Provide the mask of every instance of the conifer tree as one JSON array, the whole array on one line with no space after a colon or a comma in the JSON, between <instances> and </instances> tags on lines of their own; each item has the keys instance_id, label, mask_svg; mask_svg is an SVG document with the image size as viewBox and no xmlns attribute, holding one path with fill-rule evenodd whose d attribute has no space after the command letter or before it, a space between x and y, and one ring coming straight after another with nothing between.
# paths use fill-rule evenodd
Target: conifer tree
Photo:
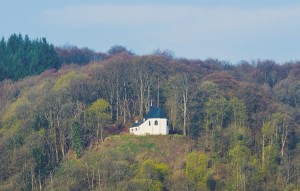
<instances>
[{"instance_id":1,"label":"conifer tree","mask_svg":"<svg viewBox=\"0 0 300 191\"><path fill-rule=\"evenodd\" d=\"M77 157L80 157L82 153L83 149L81 139L81 137L79 124L77 121L73 123L72 130L72 140L73 148L75 152Z\"/></svg>"}]
</instances>

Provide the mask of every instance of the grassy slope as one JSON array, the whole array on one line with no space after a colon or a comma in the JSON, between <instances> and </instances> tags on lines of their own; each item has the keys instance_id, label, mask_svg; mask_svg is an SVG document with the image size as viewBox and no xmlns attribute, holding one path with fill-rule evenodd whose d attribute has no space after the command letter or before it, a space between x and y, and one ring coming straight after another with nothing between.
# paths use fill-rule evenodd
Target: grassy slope
<instances>
[{"instance_id":1,"label":"grassy slope","mask_svg":"<svg viewBox=\"0 0 300 191\"><path fill-rule=\"evenodd\" d=\"M105 150L118 150L125 153L130 153L134 156L134 160L139 162L150 158L152 159L156 159L167 164L172 168L177 169L182 168L183 163L186 155L195 146L195 142L181 135L154 136L136 136L123 135L119 136L113 136L106 140L103 144L100 144L94 149L100 151Z\"/></svg>"},{"instance_id":2,"label":"grassy slope","mask_svg":"<svg viewBox=\"0 0 300 191\"><path fill-rule=\"evenodd\" d=\"M101 189L106 190L131 190L128 186L128 182L134 179L142 163L148 159L152 159L169 165L170 179L174 179L174 177L184 173L186 155L192 150L196 148L196 142L183 136L179 135L155 136L143 136L117 135L106 138L104 142L93 145L86 151L80 159L76 159L70 155L70 158L64 162L56 171L54 176L52 186L49 178L46 188L46 190L50 190L54 187L54 190L65 190L80 189L87 190L93 186L95 190L99 190L99 182L101 182ZM98 180L99 176L98 175L99 171L101 175L101 181ZM90 180L94 177L94 181Z\"/></svg>"}]
</instances>

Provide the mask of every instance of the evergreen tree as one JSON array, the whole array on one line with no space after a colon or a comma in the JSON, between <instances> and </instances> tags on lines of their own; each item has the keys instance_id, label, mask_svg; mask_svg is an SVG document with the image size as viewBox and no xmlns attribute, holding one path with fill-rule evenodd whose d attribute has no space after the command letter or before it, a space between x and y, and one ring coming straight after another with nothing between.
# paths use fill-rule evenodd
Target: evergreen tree
<instances>
[{"instance_id":1,"label":"evergreen tree","mask_svg":"<svg viewBox=\"0 0 300 191\"><path fill-rule=\"evenodd\" d=\"M6 79L19 80L17 79L23 78L30 75L35 75L39 74L48 69L54 68L58 69L60 66L59 58L55 50L54 46L48 43L45 38L33 40L29 39L28 34L24 37L20 34L18 35L14 34L9 37L7 41L3 38L0 43L0 81Z\"/></svg>"},{"instance_id":2,"label":"evergreen tree","mask_svg":"<svg viewBox=\"0 0 300 191\"><path fill-rule=\"evenodd\" d=\"M73 148L75 152L77 157L80 157L82 153L83 149L82 145L81 138L79 123L77 121L73 123L72 130L72 140Z\"/></svg>"}]
</instances>

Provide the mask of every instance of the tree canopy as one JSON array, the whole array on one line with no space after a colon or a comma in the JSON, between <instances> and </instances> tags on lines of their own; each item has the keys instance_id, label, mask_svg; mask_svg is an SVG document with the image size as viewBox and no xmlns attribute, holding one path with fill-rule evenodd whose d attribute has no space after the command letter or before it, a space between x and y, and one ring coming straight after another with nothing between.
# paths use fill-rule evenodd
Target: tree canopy
<instances>
[{"instance_id":1,"label":"tree canopy","mask_svg":"<svg viewBox=\"0 0 300 191\"><path fill-rule=\"evenodd\" d=\"M47 42L46 38L43 38L34 40L30 40L26 34L24 38L21 34L12 34L6 41L3 37L0 43L0 81L6 79L10 79L17 80L31 75L35 75L39 74L48 69L57 69L60 67L60 63L59 58L55 50L53 45Z\"/></svg>"}]
</instances>

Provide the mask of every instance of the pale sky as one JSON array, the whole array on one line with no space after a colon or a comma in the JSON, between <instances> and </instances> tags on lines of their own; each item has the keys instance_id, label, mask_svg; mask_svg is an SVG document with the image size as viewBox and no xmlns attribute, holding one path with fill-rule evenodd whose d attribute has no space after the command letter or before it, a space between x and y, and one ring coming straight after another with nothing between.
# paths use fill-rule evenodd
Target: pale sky
<instances>
[{"instance_id":1,"label":"pale sky","mask_svg":"<svg viewBox=\"0 0 300 191\"><path fill-rule=\"evenodd\" d=\"M175 56L193 59L202 59L213 58L228 61L234 64L242 60L250 61L254 59L271 59L280 63L293 60L300 60L300 2L295 0L252 0L248 1L234 0L168 0L155 0L149 1L141 0L32 0L0 0L1 4L0 17L0 36L7 38L14 33L28 34L31 39L46 37L48 41L57 46L69 44L89 48L96 51L105 52L113 45L123 45L138 55L149 54L157 49L173 51Z\"/></svg>"}]
</instances>

